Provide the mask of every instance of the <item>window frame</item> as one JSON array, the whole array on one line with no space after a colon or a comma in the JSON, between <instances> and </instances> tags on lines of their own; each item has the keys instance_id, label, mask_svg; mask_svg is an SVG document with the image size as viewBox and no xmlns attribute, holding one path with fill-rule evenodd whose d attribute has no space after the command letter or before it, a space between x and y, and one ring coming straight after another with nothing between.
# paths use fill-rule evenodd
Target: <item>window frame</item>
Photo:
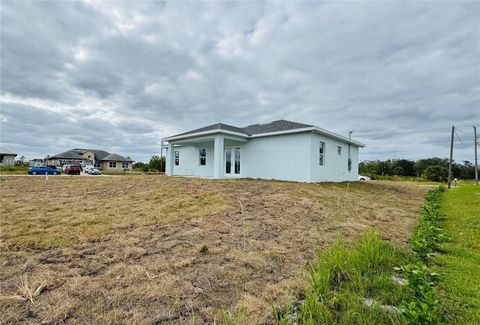
<instances>
[{"instance_id":1,"label":"window frame","mask_svg":"<svg viewBox=\"0 0 480 325\"><path fill-rule=\"evenodd\" d=\"M199 165L202 166L206 166L207 162L207 153L206 148L199 148Z\"/></svg>"},{"instance_id":2,"label":"window frame","mask_svg":"<svg viewBox=\"0 0 480 325\"><path fill-rule=\"evenodd\" d=\"M129 169L128 164L130 163L126 162L122 162L122 169Z\"/></svg>"},{"instance_id":3,"label":"window frame","mask_svg":"<svg viewBox=\"0 0 480 325\"><path fill-rule=\"evenodd\" d=\"M326 144L324 141L320 141L319 144L319 166L325 166L326 150Z\"/></svg>"},{"instance_id":4,"label":"window frame","mask_svg":"<svg viewBox=\"0 0 480 325\"><path fill-rule=\"evenodd\" d=\"M115 161L109 161L109 168L117 168L117 162Z\"/></svg>"},{"instance_id":5,"label":"window frame","mask_svg":"<svg viewBox=\"0 0 480 325\"><path fill-rule=\"evenodd\" d=\"M179 166L179 152L180 154L179 150L175 150L177 151L174 151L174 162L175 166Z\"/></svg>"}]
</instances>

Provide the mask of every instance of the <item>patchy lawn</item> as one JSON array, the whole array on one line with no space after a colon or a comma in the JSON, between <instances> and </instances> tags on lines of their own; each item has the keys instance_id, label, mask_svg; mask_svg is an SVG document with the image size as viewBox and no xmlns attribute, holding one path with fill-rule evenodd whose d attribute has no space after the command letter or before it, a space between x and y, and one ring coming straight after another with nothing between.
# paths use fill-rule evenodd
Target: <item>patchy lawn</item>
<instances>
[{"instance_id":1,"label":"patchy lawn","mask_svg":"<svg viewBox=\"0 0 480 325\"><path fill-rule=\"evenodd\" d=\"M339 235L350 241L372 226L380 230L385 240L399 247L407 247L426 188L420 186L377 182L312 184L250 180L205 180L156 176L127 176L123 177L50 177L47 181L39 177L0 177L1 202L0 323L63 321L67 323L182 323L194 321L198 324L220 321L225 310L244 315L248 324L273 323L273 317L266 297L271 297L276 306L286 306L297 300L303 292L308 276L305 266L319 248L330 246Z\"/></svg>"},{"instance_id":2,"label":"patchy lawn","mask_svg":"<svg viewBox=\"0 0 480 325\"><path fill-rule=\"evenodd\" d=\"M453 323L460 324L480 324L480 270L479 266L480 254L480 186L472 184L458 187L447 191L442 202L442 212L447 215L445 222L445 232L452 237L452 241L444 245L445 252L434 259L436 272L442 275L439 285L439 292L446 308L448 320Z\"/></svg>"}]
</instances>

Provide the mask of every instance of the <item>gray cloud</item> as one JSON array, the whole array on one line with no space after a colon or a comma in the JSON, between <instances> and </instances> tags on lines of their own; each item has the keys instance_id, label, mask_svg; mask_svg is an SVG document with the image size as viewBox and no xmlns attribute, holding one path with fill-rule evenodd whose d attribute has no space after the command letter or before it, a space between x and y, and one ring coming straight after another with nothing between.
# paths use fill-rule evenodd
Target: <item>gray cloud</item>
<instances>
[{"instance_id":1,"label":"gray cloud","mask_svg":"<svg viewBox=\"0 0 480 325\"><path fill-rule=\"evenodd\" d=\"M342 134L354 129L354 137L367 144L360 159L417 158L428 156L447 156L450 126L456 124L464 144L458 143L455 154L458 160L472 160L472 125L480 122L480 4L476 2L428 2L248 3L68 2L4 2L1 13L1 145L30 157L43 156L74 147L94 147L129 155L139 161L159 152L160 137L217 122L222 122L240 126L281 118L314 124Z\"/></svg>"}]
</instances>

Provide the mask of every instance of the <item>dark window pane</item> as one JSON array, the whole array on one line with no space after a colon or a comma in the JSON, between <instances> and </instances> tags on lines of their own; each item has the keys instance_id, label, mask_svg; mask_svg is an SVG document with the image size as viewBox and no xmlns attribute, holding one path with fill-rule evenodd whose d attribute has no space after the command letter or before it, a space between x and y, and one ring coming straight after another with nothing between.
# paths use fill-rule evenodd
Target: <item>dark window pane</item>
<instances>
[{"instance_id":1,"label":"dark window pane","mask_svg":"<svg viewBox=\"0 0 480 325\"><path fill-rule=\"evenodd\" d=\"M206 158L205 157L201 157L200 160L200 165L202 165L202 166L206 165Z\"/></svg>"},{"instance_id":2,"label":"dark window pane","mask_svg":"<svg viewBox=\"0 0 480 325\"><path fill-rule=\"evenodd\" d=\"M235 174L240 174L240 149L235 149Z\"/></svg>"},{"instance_id":3,"label":"dark window pane","mask_svg":"<svg viewBox=\"0 0 480 325\"><path fill-rule=\"evenodd\" d=\"M226 151L226 167L225 172L228 174L232 173L231 172L231 151L232 150L228 149Z\"/></svg>"}]
</instances>

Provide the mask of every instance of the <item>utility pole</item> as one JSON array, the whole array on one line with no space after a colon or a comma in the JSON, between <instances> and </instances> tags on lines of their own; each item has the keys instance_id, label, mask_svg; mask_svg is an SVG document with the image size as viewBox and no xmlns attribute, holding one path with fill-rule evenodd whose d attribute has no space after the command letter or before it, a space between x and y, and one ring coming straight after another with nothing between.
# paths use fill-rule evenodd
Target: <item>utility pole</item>
<instances>
[{"instance_id":1,"label":"utility pole","mask_svg":"<svg viewBox=\"0 0 480 325\"><path fill-rule=\"evenodd\" d=\"M473 126L474 132L474 146L475 164L475 184L478 185L479 181L478 177L478 173L477 156L477 147L478 143L477 132L476 126Z\"/></svg>"},{"instance_id":2,"label":"utility pole","mask_svg":"<svg viewBox=\"0 0 480 325\"><path fill-rule=\"evenodd\" d=\"M454 136L455 126L452 125L451 137L450 154L449 162L448 179L448 187L450 190L451 186L452 172L453 154L453 148Z\"/></svg>"}]
</instances>

